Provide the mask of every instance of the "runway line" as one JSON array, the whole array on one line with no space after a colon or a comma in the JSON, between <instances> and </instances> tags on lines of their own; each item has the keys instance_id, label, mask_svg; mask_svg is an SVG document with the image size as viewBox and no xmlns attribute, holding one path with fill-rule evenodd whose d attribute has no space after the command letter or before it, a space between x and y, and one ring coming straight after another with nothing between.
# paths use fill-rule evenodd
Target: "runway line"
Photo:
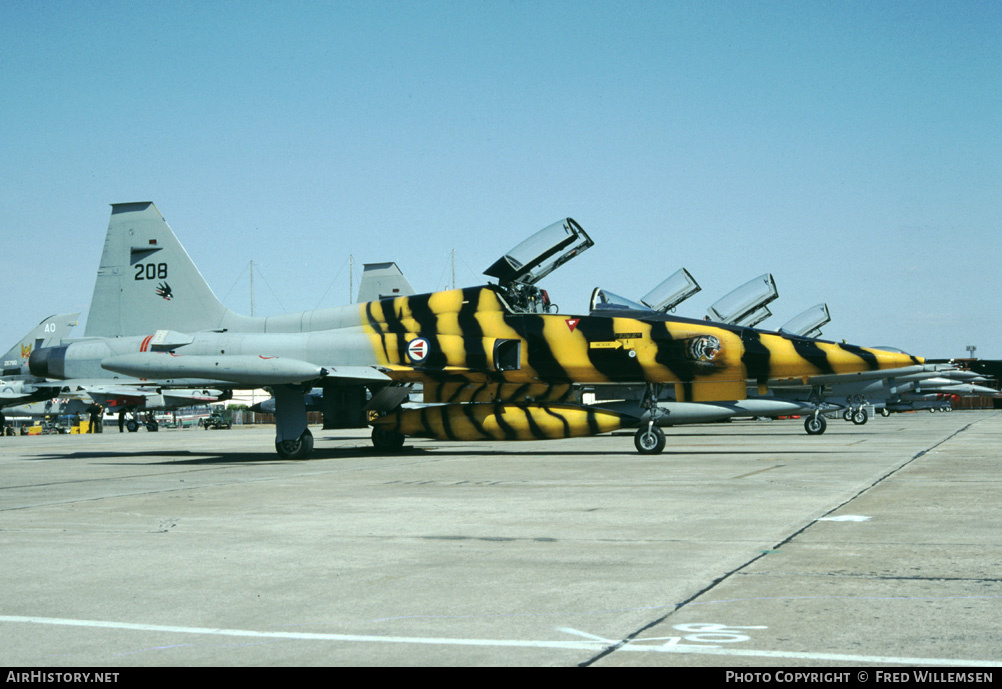
<instances>
[{"instance_id":1,"label":"runway line","mask_svg":"<svg viewBox=\"0 0 1002 689\"><path fill-rule=\"evenodd\" d=\"M135 631L296 640L415 644L461 646L546 648L597 651L617 642L590 635L585 639L576 641L493 639L469 639L445 637L409 637L293 632L264 631L144 624L109 621L20 616L0 616L0 622L127 630ZM957 659L869 656L841 654L790 652L708 647L691 644L664 644L659 640L654 644L643 643L644 639L637 639L618 647L617 652L644 652L830 661L834 662L921 665L1002 667L1002 661ZM559 629L566 633L570 629Z\"/></svg>"}]
</instances>

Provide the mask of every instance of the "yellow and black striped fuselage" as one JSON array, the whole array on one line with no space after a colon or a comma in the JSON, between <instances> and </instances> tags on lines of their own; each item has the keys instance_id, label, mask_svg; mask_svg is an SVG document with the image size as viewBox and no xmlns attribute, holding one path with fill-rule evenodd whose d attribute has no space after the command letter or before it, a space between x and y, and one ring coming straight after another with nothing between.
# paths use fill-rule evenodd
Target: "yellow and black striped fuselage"
<instances>
[{"instance_id":1,"label":"yellow and black striped fuselage","mask_svg":"<svg viewBox=\"0 0 1002 689\"><path fill-rule=\"evenodd\" d=\"M815 374L846 373L908 366L920 360L905 354L807 339L713 323L631 311L627 317L511 313L494 285L390 299L360 305L363 327L370 337L376 361L394 380L423 383L429 391L441 390L425 401L478 401L469 392L487 386L496 393L489 399L561 400L571 384L636 383L676 383L682 399L697 401L744 399L747 381L762 383L774 378L805 378Z\"/></svg>"}]
</instances>

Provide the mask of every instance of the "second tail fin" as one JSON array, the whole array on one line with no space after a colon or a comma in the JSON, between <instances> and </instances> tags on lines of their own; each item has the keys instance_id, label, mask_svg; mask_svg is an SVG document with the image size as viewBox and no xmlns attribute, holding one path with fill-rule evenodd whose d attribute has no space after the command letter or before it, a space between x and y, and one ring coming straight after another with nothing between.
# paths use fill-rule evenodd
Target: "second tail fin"
<instances>
[{"instance_id":1,"label":"second tail fin","mask_svg":"<svg viewBox=\"0 0 1002 689\"><path fill-rule=\"evenodd\" d=\"M28 368L28 363L31 352L43 347L51 346L69 335L70 331L77 323L80 313L58 314L45 319L27 334L4 355L2 361L2 375L6 377L30 375Z\"/></svg>"}]
</instances>

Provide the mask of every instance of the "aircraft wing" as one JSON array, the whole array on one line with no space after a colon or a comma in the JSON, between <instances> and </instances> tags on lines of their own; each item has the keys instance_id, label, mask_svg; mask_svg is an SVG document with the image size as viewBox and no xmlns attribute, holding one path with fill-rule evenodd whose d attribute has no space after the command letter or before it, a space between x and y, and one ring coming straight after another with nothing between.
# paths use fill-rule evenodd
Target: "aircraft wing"
<instances>
[{"instance_id":1,"label":"aircraft wing","mask_svg":"<svg viewBox=\"0 0 1002 689\"><path fill-rule=\"evenodd\" d=\"M822 374L801 378L769 379L769 385L783 387L804 385L805 386L849 384L856 382L870 382L876 380L894 378L902 376L926 373L930 375L952 369L949 364L922 364L892 369L874 370L854 373L836 374Z\"/></svg>"},{"instance_id":2,"label":"aircraft wing","mask_svg":"<svg viewBox=\"0 0 1002 689\"><path fill-rule=\"evenodd\" d=\"M778 389L805 388L816 386L838 387L844 390L857 384L861 386L883 381L891 387L897 387L903 390L925 386L932 390L952 384L957 385L970 383L968 374L951 364L922 364L898 368L842 374L823 374L800 378L770 379L767 386ZM976 386L971 386L971 391L977 393Z\"/></svg>"}]
</instances>

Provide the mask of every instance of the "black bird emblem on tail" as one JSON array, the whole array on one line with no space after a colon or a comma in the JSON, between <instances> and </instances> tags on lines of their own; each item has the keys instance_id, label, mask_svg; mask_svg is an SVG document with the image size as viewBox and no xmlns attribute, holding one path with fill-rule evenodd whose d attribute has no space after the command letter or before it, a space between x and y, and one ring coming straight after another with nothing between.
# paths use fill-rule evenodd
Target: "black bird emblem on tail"
<instances>
[{"instance_id":1,"label":"black bird emblem on tail","mask_svg":"<svg viewBox=\"0 0 1002 689\"><path fill-rule=\"evenodd\" d=\"M156 294L166 300L171 300L173 296L172 290L168 283L162 282L156 289Z\"/></svg>"}]
</instances>

